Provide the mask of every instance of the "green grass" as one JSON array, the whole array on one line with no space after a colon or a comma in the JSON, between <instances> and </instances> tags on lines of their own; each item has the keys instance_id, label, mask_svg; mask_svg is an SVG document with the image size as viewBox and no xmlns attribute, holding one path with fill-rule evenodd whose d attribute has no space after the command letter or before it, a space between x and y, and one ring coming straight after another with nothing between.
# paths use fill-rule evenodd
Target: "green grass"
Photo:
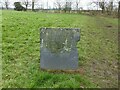
<instances>
[{"instance_id":1,"label":"green grass","mask_svg":"<svg viewBox=\"0 0 120 90\"><path fill-rule=\"evenodd\" d=\"M87 16L78 14L55 14L49 13L31 12L27 12L7 11L3 11L2 34L2 59L3 87L25 87L29 88L42 87L50 87L54 88L69 87L73 88L86 87L117 87L118 83L117 82L117 58L118 53L117 51L118 45L117 47L118 39L117 41L118 36L117 33L118 27L117 23L118 25L117 19L101 17L94 16L96 17ZM78 43L77 47L79 52L79 68L83 70L84 74L78 73L71 74L63 73L51 73L43 71L40 70L40 30L38 30L42 27L63 27L80 28L81 30L81 39Z\"/></svg>"},{"instance_id":2,"label":"green grass","mask_svg":"<svg viewBox=\"0 0 120 90\"><path fill-rule=\"evenodd\" d=\"M0 9L0 90L2 87L2 11Z\"/></svg>"}]
</instances>

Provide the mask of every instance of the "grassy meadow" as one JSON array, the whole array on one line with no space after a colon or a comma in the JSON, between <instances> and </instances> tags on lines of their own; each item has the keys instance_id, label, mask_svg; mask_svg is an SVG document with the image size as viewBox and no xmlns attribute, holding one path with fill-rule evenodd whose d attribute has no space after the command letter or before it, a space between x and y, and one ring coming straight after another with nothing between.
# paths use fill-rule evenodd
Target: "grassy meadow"
<instances>
[{"instance_id":1,"label":"grassy meadow","mask_svg":"<svg viewBox=\"0 0 120 90\"><path fill-rule=\"evenodd\" d=\"M118 56L118 19L114 18L110 18L97 16L92 16L77 14L66 14L52 13L30 12L25 12L11 11L3 10L2 13L2 73L3 85L1 85L5 88L14 88L16 87L21 88L19 87L28 88L47 88L45 87L52 88L81 88L110 87L118 87ZM78 50L79 54L79 68L80 72L78 73L67 73L63 72L59 73L55 72L50 72L42 71L40 68L40 28L42 27L61 27L76 28L80 28L81 30L80 34L81 36L80 40L77 45Z\"/></svg>"}]
</instances>

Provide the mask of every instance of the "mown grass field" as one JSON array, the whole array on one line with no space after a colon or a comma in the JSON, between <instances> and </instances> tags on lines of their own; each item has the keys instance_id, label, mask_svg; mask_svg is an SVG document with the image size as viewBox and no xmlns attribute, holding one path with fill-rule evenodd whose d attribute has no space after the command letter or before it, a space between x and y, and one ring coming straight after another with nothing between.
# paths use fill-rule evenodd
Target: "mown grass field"
<instances>
[{"instance_id":1,"label":"mown grass field","mask_svg":"<svg viewBox=\"0 0 120 90\"><path fill-rule=\"evenodd\" d=\"M36 88L40 87L41 88L46 87L59 88L64 87L77 88L81 88L88 87L86 88L105 87L118 87L118 64L117 66L118 60L117 56L118 54L118 23L117 19L113 18L101 17L95 16L91 16L76 14L63 14L32 12L28 12L6 11L2 11L2 71L3 87L9 88L18 87L18 88L23 87L32 88ZM78 43L77 46L79 53L79 67L80 73L73 73L71 74L62 72L60 73L52 73L40 70L40 30L38 30L42 27L63 27L80 28L81 30L81 39Z\"/></svg>"}]
</instances>

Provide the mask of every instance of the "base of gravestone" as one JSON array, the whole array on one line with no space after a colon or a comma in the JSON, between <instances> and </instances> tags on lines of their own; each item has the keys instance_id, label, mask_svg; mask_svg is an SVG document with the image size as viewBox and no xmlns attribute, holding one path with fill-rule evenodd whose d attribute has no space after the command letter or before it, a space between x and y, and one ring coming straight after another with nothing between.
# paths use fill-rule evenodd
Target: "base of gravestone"
<instances>
[{"instance_id":1,"label":"base of gravestone","mask_svg":"<svg viewBox=\"0 0 120 90\"><path fill-rule=\"evenodd\" d=\"M55 69L57 70L45 69L41 68L42 71L44 71L52 73L66 73L73 74L78 73L82 75L84 75L84 69L83 68L79 68L75 70L59 70Z\"/></svg>"}]
</instances>

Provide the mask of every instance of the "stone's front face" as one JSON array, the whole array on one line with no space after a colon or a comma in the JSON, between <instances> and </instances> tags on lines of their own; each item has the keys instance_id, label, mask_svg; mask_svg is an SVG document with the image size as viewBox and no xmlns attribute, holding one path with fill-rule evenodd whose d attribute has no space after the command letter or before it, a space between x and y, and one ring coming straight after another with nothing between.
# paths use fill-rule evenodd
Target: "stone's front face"
<instances>
[{"instance_id":1,"label":"stone's front face","mask_svg":"<svg viewBox=\"0 0 120 90\"><path fill-rule=\"evenodd\" d=\"M73 69L77 69L78 65L78 54L76 46L77 42L78 40L79 42L80 36L80 29L63 28L41 28L40 31L40 55L41 53L40 58L40 64L42 69L46 69L59 70L57 69L62 70Z\"/></svg>"}]
</instances>

